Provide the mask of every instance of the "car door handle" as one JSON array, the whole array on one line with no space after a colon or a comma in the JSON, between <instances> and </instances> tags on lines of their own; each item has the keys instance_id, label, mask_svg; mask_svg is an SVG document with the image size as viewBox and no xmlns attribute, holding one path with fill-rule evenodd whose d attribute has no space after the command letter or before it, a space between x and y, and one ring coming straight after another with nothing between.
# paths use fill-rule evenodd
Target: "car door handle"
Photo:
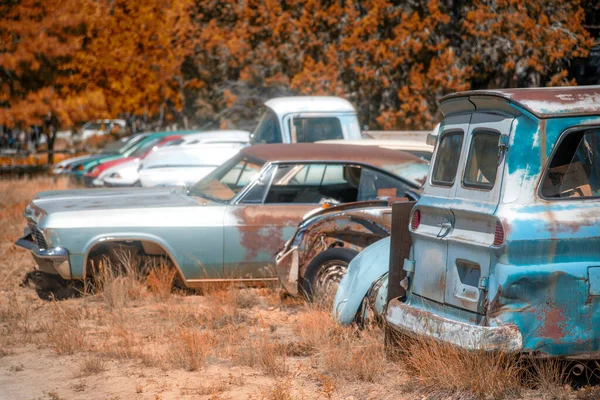
<instances>
[{"instance_id":1,"label":"car door handle","mask_svg":"<svg viewBox=\"0 0 600 400\"><path fill-rule=\"evenodd\" d=\"M452 228L452 226L451 222L445 221L447 222L443 222L438 225L441 228L448 230Z\"/></svg>"},{"instance_id":2,"label":"car door handle","mask_svg":"<svg viewBox=\"0 0 600 400\"><path fill-rule=\"evenodd\" d=\"M452 223L448 221L446 221L439 224L437 225L441 228L440 231L437 236L439 238L443 238L447 236L452 228Z\"/></svg>"}]
</instances>

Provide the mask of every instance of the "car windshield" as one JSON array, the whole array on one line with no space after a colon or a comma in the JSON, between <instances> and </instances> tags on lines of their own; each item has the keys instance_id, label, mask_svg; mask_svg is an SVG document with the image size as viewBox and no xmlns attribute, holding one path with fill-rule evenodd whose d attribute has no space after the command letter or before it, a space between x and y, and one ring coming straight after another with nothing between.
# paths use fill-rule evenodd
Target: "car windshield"
<instances>
[{"instance_id":1,"label":"car windshield","mask_svg":"<svg viewBox=\"0 0 600 400\"><path fill-rule=\"evenodd\" d=\"M227 202L234 198L240 191L258 175L264 164L264 161L249 158L243 154L239 154L220 166L211 173L191 187L189 190L190 195L203 197L222 202Z\"/></svg>"},{"instance_id":2,"label":"car windshield","mask_svg":"<svg viewBox=\"0 0 600 400\"><path fill-rule=\"evenodd\" d=\"M131 153L130 157L136 158L141 157L149 151L163 140L163 138L157 138L149 140L147 143L142 144L139 148L132 153Z\"/></svg>"},{"instance_id":3,"label":"car windshield","mask_svg":"<svg viewBox=\"0 0 600 400\"><path fill-rule=\"evenodd\" d=\"M147 138L149 136L146 134L140 134L135 136L121 147L117 151L121 154L125 154L129 152L134 148L138 146L140 141L141 141Z\"/></svg>"}]
</instances>

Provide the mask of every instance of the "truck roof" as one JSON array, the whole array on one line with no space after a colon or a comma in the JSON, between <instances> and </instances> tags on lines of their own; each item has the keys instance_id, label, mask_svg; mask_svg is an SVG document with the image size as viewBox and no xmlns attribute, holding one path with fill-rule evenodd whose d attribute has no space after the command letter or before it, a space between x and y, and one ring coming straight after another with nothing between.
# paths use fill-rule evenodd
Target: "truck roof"
<instances>
[{"instance_id":1,"label":"truck roof","mask_svg":"<svg viewBox=\"0 0 600 400\"><path fill-rule=\"evenodd\" d=\"M326 113L331 112L356 112L354 106L346 100L338 97L328 96L293 96L291 97L282 97L271 99L265 102L265 105L274 111L277 115L284 115L289 113L304 112Z\"/></svg>"},{"instance_id":2,"label":"truck roof","mask_svg":"<svg viewBox=\"0 0 600 400\"><path fill-rule=\"evenodd\" d=\"M600 86L573 86L567 87L526 88L510 89L486 90L475 90L456 93L445 96L440 99L440 104L444 103L450 100L467 97L494 97L501 98L526 110L538 118L543 118L569 116L600 115ZM472 102L471 107L477 102Z\"/></svg>"}]
</instances>

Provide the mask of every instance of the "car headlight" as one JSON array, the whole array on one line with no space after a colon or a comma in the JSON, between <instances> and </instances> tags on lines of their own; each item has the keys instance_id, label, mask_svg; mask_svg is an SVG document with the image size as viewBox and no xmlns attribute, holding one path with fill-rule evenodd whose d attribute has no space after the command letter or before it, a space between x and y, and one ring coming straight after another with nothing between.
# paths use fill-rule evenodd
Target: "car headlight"
<instances>
[{"instance_id":1,"label":"car headlight","mask_svg":"<svg viewBox=\"0 0 600 400\"><path fill-rule=\"evenodd\" d=\"M110 177L111 178L115 178L120 179L121 177L119 173L115 172L111 174Z\"/></svg>"},{"instance_id":2,"label":"car headlight","mask_svg":"<svg viewBox=\"0 0 600 400\"><path fill-rule=\"evenodd\" d=\"M100 171L98 167L94 167L90 172L89 174L95 176L99 175Z\"/></svg>"},{"instance_id":3,"label":"car headlight","mask_svg":"<svg viewBox=\"0 0 600 400\"><path fill-rule=\"evenodd\" d=\"M83 165L81 165L77 167L76 170L79 171L83 171L85 170L85 166Z\"/></svg>"}]
</instances>

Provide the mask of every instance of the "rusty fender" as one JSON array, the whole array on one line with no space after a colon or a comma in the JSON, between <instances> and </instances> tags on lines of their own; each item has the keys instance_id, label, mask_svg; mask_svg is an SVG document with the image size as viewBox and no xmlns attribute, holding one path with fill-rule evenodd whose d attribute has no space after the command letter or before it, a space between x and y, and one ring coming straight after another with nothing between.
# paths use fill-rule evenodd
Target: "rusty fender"
<instances>
[{"instance_id":1,"label":"rusty fender","mask_svg":"<svg viewBox=\"0 0 600 400\"><path fill-rule=\"evenodd\" d=\"M391 223L391 208L380 204L378 207L369 207L354 209L345 209L335 212L323 213L312 217L302 222L293 238L288 242L277 258L278 276L285 289L292 294L297 294L297 286L303 277L306 270L311 261L320 253L330 248L341 247L360 251L371 244L390 235Z\"/></svg>"}]
</instances>

